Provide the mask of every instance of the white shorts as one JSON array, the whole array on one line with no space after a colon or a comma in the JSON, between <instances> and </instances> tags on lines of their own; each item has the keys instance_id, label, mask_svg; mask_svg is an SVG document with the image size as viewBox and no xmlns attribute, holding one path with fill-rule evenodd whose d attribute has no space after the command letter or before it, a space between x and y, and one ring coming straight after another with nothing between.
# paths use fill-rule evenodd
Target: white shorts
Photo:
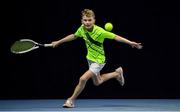
<instances>
[{"instance_id":1,"label":"white shorts","mask_svg":"<svg viewBox=\"0 0 180 112\"><path fill-rule=\"evenodd\" d=\"M100 64L92 61L90 60L88 60L89 70L93 72L95 75L99 74L102 69L105 65L105 62L104 64Z\"/></svg>"}]
</instances>

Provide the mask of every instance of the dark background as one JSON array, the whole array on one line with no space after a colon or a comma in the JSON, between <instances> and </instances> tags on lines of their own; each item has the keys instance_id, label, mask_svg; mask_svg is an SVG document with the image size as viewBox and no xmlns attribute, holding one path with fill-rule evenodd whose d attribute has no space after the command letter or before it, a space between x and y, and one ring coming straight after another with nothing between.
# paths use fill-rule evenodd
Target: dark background
<instances>
[{"instance_id":1,"label":"dark background","mask_svg":"<svg viewBox=\"0 0 180 112\"><path fill-rule=\"evenodd\" d=\"M126 38L143 44L144 48L141 50L133 49L129 46L125 44L116 42L112 40L106 40L104 44L107 58L107 63L102 72L102 73L114 71L118 66L123 66L126 83L122 88L115 79L110 80L97 87L89 80L85 89L79 97L80 98L180 98L180 92L179 87L180 83L179 78L179 59L178 55L179 51L178 45L179 31L179 18L178 3L173 1L131 0L112 0L108 1L102 0L49 0L42 1L38 0L26 0L8 1L1 3L2 12L1 15L1 28L0 35L1 55L0 94L0 99L9 99L54 98L66 98L70 96L78 82L79 78L88 68L88 66L85 58L86 54L86 49L83 40L78 39L62 45L57 48L43 48L21 55L15 55L10 52L10 45L16 40L23 38L29 38L41 43L48 43L60 39L69 34L74 33L81 24L81 11L85 8L91 8L96 14L96 24L103 27L106 22L112 22L114 26L113 32Z\"/></svg>"}]
</instances>

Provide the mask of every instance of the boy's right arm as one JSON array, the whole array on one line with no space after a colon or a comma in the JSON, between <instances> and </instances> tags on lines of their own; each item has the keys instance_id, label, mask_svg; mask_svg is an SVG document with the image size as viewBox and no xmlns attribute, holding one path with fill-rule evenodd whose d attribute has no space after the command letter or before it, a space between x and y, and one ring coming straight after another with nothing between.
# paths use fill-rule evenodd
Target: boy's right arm
<instances>
[{"instance_id":1,"label":"boy's right arm","mask_svg":"<svg viewBox=\"0 0 180 112\"><path fill-rule=\"evenodd\" d=\"M54 48L65 42L68 42L76 39L77 37L73 34L71 34L57 41L54 41L51 43L53 47Z\"/></svg>"}]
</instances>

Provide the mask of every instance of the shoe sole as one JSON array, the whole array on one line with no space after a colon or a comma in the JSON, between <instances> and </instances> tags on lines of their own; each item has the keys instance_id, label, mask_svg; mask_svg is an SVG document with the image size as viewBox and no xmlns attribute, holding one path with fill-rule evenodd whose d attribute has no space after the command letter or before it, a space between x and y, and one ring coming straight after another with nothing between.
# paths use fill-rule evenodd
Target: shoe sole
<instances>
[{"instance_id":1,"label":"shoe sole","mask_svg":"<svg viewBox=\"0 0 180 112\"><path fill-rule=\"evenodd\" d=\"M63 105L63 108L74 108L74 107Z\"/></svg>"}]
</instances>

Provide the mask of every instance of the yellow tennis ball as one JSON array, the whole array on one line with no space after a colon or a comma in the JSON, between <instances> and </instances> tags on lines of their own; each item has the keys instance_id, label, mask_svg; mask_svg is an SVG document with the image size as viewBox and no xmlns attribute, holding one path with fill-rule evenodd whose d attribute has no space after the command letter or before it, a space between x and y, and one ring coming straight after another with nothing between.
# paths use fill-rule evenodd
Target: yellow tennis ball
<instances>
[{"instance_id":1,"label":"yellow tennis ball","mask_svg":"<svg viewBox=\"0 0 180 112\"><path fill-rule=\"evenodd\" d=\"M110 31L114 28L113 27L112 23L108 22L109 23L106 23L104 27L106 29L104 30Z\"/></svg>"}]
</instances>

